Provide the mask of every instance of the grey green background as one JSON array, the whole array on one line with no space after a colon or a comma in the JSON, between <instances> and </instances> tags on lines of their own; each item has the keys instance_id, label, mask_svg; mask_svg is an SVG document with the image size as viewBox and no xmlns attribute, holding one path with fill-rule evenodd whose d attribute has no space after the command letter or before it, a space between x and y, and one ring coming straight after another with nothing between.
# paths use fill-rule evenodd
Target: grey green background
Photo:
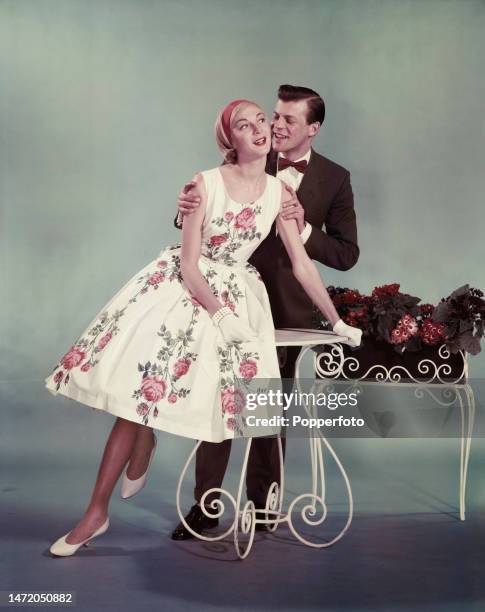
<instances>
[{"instance_id":1,"label":"grey green background","mask_svg":"<svg viewBox=\"0 0 485 612\"><path fill-rule=\"evenodd\" d=\"M361 253L357 266L344 273L320 266L325 282L370 291L377 283L400 282L403 290L434 302L465 282L485 289L483 268L485 121L484 38L485 3L471 0L375 1L185 1L0 1L0 189L2 217L1 262L1 379L7 390L12 383L34 384L36 400L59 406L43 387L43 379L112 294L167 245L181 240L173 222L179 188L195 172L221 163L212 132L216 113L227 100L242 96L256 99L271 113L278 85L285 82L309 85L321 93L327 104L327 116L314 148L351 170ZM485 363L485 351L470 361L472 377L481 378ZM32 401L22 393L22 401L36 414Z\"/></svg>"},{"instance_id":2,"label":"grey green background","mask_svg":"<svg viewBox=\"0 0 485 612\"><path fill-rule=\"evenodd\" d=\"M191 559L185 548L162 549L176 520L174 497L176 480L193 441L162 433L147 489L128 505L114 498L111 510L114 525L101 556L53 567L38 553L73 525L86 505L112 417L48 393L42 381L111 296L166 245L181 240L173 224L179 187L195 172L221 163L212 132L217 111L232 97L255 98L270 113L279 83L305 84L319 91L327 103L327 117L314 148L351 170L361 252L357 266L344 273L320 267L325 282L370 291L374 285L399 281L403 290L433 303L465 282L484 289L483 256L484 213L485 2L474 0L292 0L182 0L0 0L0 116L1 294L0 351L2 503L8 517L1 532L6 547L3 588L78 588L91 607L111 602L143 608L142 598L152 598L147 610L159 605L161 593L170 609L212 609L213 598L206 586L218 582L219 605L301 609L301 592L312 607L388 609L465 609L465 603L484 598L481 512L485 506L482 439L473 441L467 504L471 519L457 523L458 440L334 440L354 488L357 513L368 513L329 554L297 550L290 544L262 545L244 568L250 588L241 600L241 565L222 565ZM288 456L290 490L297 491L309 468L303 441L292 440ZM485 351L470 361L471 376L483 379ZM294 577L302 591L287 586L288 567L273 564L275 559L301 569ZM345 502L341 482L334 473L337 511ZM217 552L196 548L206 560ZM268 595L256 594L264 577ZM232 456L236 465L241 458L241 445ZM192 503L189 486L183 504Z\"/></svg>"},{"instance_id":3,"label":"grey green background","mask_svg":"<svg viewBox=\"0 0 485 612\"><path fill-rule=\"evenodd\" d=\"M298 1L117 1L1 0L0 5L0 109L1 113L0 188L2 215L2 380L42 380L69 344L79 336L90 319L127 279L166 246L181 239L172 222L179 188L195 172L221 163L212 132L216 113L226 101L239 95L256 99L270 113L279 83L307 84L321 93L327 103L327 117L314 148L351 170L361 251L357 266L345 273L321 268L325 282L369 290L376 284L399 281L403 290L434 302L465 282L485 289L482 240L485 227L483 210L485 141L484 130L485 2L476 1ZM470 361L477 377L485 362L482 355Z\"/></svg>"}]
</instances>

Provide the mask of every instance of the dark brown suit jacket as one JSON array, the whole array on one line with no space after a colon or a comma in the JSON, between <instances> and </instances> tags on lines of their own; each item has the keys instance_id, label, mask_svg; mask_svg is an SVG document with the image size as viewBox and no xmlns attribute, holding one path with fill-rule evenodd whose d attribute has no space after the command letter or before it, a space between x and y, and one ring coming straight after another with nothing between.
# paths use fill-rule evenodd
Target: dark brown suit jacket
<instances>
[{"instance_id":1,"label":"dark brown suit jacket","mask_svg":"<svg viewBox=\"0 0 485 612\"><path fill-rule=\"evenodd\" d=\"M317 153L312 148L309 163L297 193L298 198L305 211L305 220L312 225L312 230L309 238L305 244L305 248L310 258L332 268L344 271L354 266L359 256L357 237L356 218L349 172L341 166ZM275 328L290 327L317 328L321 315L314 309L310 299L292 273L291 261L281 240L275 233L276 222L270 232L248 261L257 268L265 283L270 300ZM265 170L270 174L276 175L277 153L270 152Z\"/></svg>"},{"instance_id":2,"label":"dark brown suit jacket","mask_svg":"<svg viewBox=\"0 0 485 612\"><path fill-rule=\"evenodd\" d=\"M309 163L297 193L298 198L305 211L305 220L313 225L311 235L305 244L305 248L310 258L332 268L344 271L353 267L358 259L357 231L352 190L350 180L350 174L346 169L316 152L312 148ZM261 275L266 286L270 301L275 328L291 327L314 328L318 327L321 316L316 310L303 288L293 275L291 261L281 240L276 234L276 221L269 234L249 259L249 263L255 266ZM265 170L272 175L276 175L277 153L270 152Z\"/></svg>"}]
</instances>

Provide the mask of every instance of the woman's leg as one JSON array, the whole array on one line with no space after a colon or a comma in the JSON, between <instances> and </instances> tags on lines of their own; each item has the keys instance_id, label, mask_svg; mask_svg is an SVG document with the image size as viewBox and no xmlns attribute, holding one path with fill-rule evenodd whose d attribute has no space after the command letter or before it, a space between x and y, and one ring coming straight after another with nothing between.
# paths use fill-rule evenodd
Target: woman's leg
<instances>
[{"instance_id":1,"label":"woman's leg","mask_svg":"<svg viewBox=\"0 0 485 612\"><path fill-rule=\"evenodd\" d=\"M127 469L127 475L131 480L135 480L142 476L146 472L151 454L155 441L155 435L152 428L143 425L139 425L137 436L129 461Z\"/></svg>"},{"instance_id":2,"label":"woman's leg","mask_svg":"<svg viewBox=\"0 0 485 612\"><path fill-rule=\"evenodd\" d=\"M85 539L101 526L107 517L109 502L114 488L124 468L132 453L140 428L149 429L142 425L118 417L115 422L106 444L91 499L83 517L66 538L66 543L75 544Z\"/></svg>"}]
</instances>

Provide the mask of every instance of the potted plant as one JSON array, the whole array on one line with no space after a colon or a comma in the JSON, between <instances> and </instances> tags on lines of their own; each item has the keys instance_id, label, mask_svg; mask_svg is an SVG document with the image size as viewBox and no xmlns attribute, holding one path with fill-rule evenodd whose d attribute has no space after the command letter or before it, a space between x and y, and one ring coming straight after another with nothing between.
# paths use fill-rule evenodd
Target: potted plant
<instances>
[{"instance_id":1,"label":"potted plant","mask_svg":"<svg viewBox=\"0 0 485 612\"><path fill-rule=\"evenodd\" d=\"M365 295L354 289L329 286L328 291L341 318L348 324L361 328L363 332L362 346L353 349L343 344L344 366L339 378L388 380L398 382L411 378L419 382L464 382L467 374L466 353L474 355L481 351L480 342L484 334L485 308L483 292L466 284L454 291L435 306L428 303L420 304L421 298L401 292L399 284L393 283L375 287L370 295ZM323 345L315 349L318 354L325 353L330 360L332 347ZM328 321L322 319L319 329L332 329Z\"/></svg>"}]
</instances>

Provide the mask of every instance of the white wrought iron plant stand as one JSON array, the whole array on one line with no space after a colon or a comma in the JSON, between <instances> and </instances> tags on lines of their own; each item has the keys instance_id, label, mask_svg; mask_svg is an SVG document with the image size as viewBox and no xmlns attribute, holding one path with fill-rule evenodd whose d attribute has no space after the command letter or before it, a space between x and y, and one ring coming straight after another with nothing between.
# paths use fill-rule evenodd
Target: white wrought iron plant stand
<instances>
[{"instance_id":1,"label":"white wrought iron plant stand","mask_svg":"<svg viewBox=\"0 0 485 612\"><path fill-rule=\"evenodd\" d=\"M208 536L197 533L186 523L180 504L180 496L183 482L188 469L201 443L197 442L186 461L179 478L176 495L177 511L182 522L188 531L198 539L208 542L221 541L232 533L236 552L240 560L247 557L253 545L256 523L265 523L270 532L274 532L280 524L286 523L293 534L303 544L316 548L327 548L341 539L351 524L353 513L353 498L349 479L342 464L334 450L318 428L314 436L309 438L312 488L311 492L303 493L292 500L286 512L282 511L285 486L285 474L281 438L277 436L280 467L280 485L275 481L270 486L264 508L256 508L254 502L248 499L243 505L243 494L245 478L252 439L248 437L236 498L225 488L211 488L204 493L200 501L201 510L207 517L220 518L225 514L224 498L231 503L234 514L234 519L229 527L222 533L212 536ZM348 515L344 526L334 538L325 542L312 542L299 533L294 523L293 516L299 503L306 501L299 514L305 523L310 526L319 526L326 520L328 513L325 497L325 485L322 444L326 447L338 466L344 481L348 497ZM300 365L306 353L315 346L325 344L332 344L332 357L330 366L326 373L329 378L338 376L345 359L341 343L348 343L348 338L329 332L304 329L276 330L276 346L302 346L295 368L295 382L300 392ZM210 508L206 508L206 498L213 493L219 493L223 499L215 499L210 502ZM314 416L307 404L304 408L310 418ZM240 543L240 533L248 539L245 543ZM325 373L325 368L320 362L319 367L320 374ZM339 368L338 359L342 362Z\"/></svg>"},{"instance_id":2,"label":"white wrought iron plant stand","mask_svg":"<svg viewBox=\"0 0 485 612\"><path fill-rule=\"evenodd\" d=\"M461 427L460 448L459 511L460 520L465 520L465 499L467 475L476 408L474 393L469 383L469 366L466 352L459 350L462 361L460 374L454 379L450 378L452 371L451 365L447 362L450 356L450 350L444 344L438 347L438 356L443 363L426 358L417 362L417 372L421 375L419 379L414 376L403 365L395 365L389 368L381 364L374 364L358 376L352 375L361 368L358 359L353 356L343 357L341 346L331 347L329 351L319 353L315 357L315 371L317 376L327 381L337 378L364 385L383 385L403 388L413 386L416 398L422 398L426 392L440 405L449 407L458 399L460 410ZM441 401L433 391L440 390L445 401ZM373 376L375 381L363 380Z\"/></svg>"}]
</instances>

